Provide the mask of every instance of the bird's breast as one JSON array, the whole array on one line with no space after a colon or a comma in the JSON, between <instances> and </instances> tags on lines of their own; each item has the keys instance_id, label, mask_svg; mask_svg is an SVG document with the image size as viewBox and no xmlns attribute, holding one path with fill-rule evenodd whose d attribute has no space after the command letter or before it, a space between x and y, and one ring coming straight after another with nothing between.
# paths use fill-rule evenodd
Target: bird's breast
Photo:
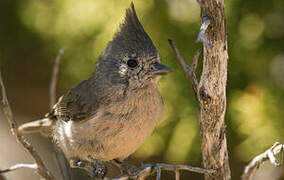
<instances>
[{"instance_id":1,"label":"bird's breast","mask_svg":"<svg viewBox=\"0 0 284 180\"><path fill-rule=\"evenodd\" d=\"M99 128L103 136L99 137L102 139L103 145L107 150L108 153L105 155L114 158L124 158L128 156L134 152L146 139L152 132L162 116L163 106L162 100L157 90L153 92L149 92L130 94L125 100L115 103L110 106L105 108L105 112L102 118L100 118L101 123L102 127Z\"/></svg>"},{"instance_id":2,"label":"bird's breast","mask_svg":"<svg viewBox=\"0 0 284 180\"><path fill-rule=\"evenodd\" d=\"M70 156L76 156L82 159L86 159L89 154L94 157L105 161L117 158L125 158L138 149L138 148L152 132L162 116L163 106L162 100L157 90L154 91L148 91L141 93L128 94L125 98L118 101L113 101L106 106L101 106L95 116L84 122L73 122L70 126L66 125L66 134L71 137L72 137L71 146L66 142L71 152ZM76 150L72 152L72 147ZM72 153L76 151L76 155Z\"/></svg>"}]
</instances>

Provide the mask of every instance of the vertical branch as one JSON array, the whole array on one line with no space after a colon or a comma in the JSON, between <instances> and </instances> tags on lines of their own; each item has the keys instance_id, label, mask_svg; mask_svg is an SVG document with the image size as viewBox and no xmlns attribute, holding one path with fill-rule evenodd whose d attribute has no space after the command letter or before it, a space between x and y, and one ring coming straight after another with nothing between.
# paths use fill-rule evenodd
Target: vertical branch
<instances>
[{"instance_id":1,"label":"vertical branch","mask_svg":"<svg viewBox=\"0 0 284 180\"><path fill-rule=\"evenodd\" d=\"M204 53L203 60L203 67L199 85L199 93L201 105L200 112L200 122L202 155L204 168L208 168L217 169L217 172L211 176L205 175L205 180L226 180L231 178L228 157L227 145L225 131L225 125L224 120L226 108L226 92L227 70L227 62L228 58L227 47L226 21L224 5L224 0L200 0L199 3L201 10L202 24L207 24L208 19L211 21L206 32L204 30L205 35L210 43L209 44L201 38L204 46L203 49ZM210 46L211 43L214 46Z\"/></svg>"},{"instance_id":2,"label":"vertical branch","mask_svg":"<svg viewBox=\"0 0 284 180\"><path fill-rule=\"evenodd\" d=\"M180 171L179 170L175 170L175 180L180 180Z\"/></svg>"},{"instance_id":3,"label":"vertical branch","mask_svg":"<svg viewBox=\"0 0 284 180\"><path fill-rule=\"evenodd\" d=\"M12 133L16 138L18 143L20 143L30 154L34 160L36 164L36 168L39 175L45 179L47 180L51 180L54 178L53 177L43 163L43 162L39 155L34 148L18 131L18 127L16 122L14 119L13 114L8 101L4 84L2 79L1 72L0 74L0 84L2 89L3 107L4 114L9 122L11 129Z\"/></svg>"},{"instance_id":4,"label":"vertical branch","mask_svg":"<svg viewBox=\"0 0 284 180\"><path fill-rule=\"evenodd\" d=\"M231 178L228 157L224 120L226 108L226 92L227 70L227 61L228 57L227 50L227 42L225 16L224 4L224 0L197 0L200 6L201 10L202 24L196 42L203 42L203 67L199 84L195 75L195 71L199 54L197 50L191 67L187 66L171 39L169 42L192 85L198 103L200 108L200 117L199 121L200 125L201 143L203 164L204 168L217 170L214 174L205 174L205 180L226 180Z\"/></svg>"},{"instance_id":5,"label":"vertical branch","mask_svg":"<svg viewBox=\"0 0 284 180\"><path fill-rule=\"evenodd\" d=\"M64 49L60 49L55 61L53 68L50 85L50 92L49 90L50 96L50 108L51 110L56 101L56 90L57 80L60 62L61 58L64 53ZM63 180L71 180L70 171L70 169L65 157L61 149L55 144L54 143L53 147L55 154L58 166L59 166L60 172L63 178Z\"/></svg>"}]
</instances>

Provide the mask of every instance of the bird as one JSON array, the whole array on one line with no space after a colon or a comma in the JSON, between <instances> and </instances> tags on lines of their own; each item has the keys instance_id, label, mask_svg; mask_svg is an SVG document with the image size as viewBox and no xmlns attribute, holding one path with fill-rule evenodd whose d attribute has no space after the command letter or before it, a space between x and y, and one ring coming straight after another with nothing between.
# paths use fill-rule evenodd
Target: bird
<instances>
[{"instance_id":1,"label":"bird","mask_svg":"<svg viewBox=\"0 0 284 180\"><path fill-rule=\"evenodd\" d=\"M163 102L158 89L158 84L161 77L168 74L173 71L172 68L161 63L161 59L159 54L151 39L145 31L137 16L133 3L132 2L130 8L126 9L125 18L119 29L98 58L93 73L88 78L72 88L65 94L61 96L50 112L42 119L26 123L19 127L20 133L28 133L39 132L44 136L52 138L62 151L73 168L82 168L90 172L92 176L103 178L106 174L107 170L103 163L115 160L121 162L138 149L142 144L151 134L162 117L163 111Z\"/></svg>"}]
</instances>

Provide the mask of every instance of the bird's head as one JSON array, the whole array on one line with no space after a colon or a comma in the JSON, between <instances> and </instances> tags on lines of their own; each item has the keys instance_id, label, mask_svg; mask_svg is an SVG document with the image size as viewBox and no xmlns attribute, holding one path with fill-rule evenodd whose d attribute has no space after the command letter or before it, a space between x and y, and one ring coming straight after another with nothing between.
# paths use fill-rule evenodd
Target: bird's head
<instances>
[{"instance_id":1,"label":"bird's head","mask_svg":"<svg viewBox=\"0 0 284 180\"><path fill-rule=\"evenodd\" d=\"M131 8L126 10L126 14L124 22L120 25L120 29L115 35L112 41L109 42L106 48L99 58L99 63L102 69L108 73L107 76L109 80L115 83L127 83L130 88L138 89L153 84L157 84L161 76L167 74L173 70L169 67L161 64L160 56L152 41L145 31L138 19L133 3L131 3Z\"/></svg>"}]
</instances>

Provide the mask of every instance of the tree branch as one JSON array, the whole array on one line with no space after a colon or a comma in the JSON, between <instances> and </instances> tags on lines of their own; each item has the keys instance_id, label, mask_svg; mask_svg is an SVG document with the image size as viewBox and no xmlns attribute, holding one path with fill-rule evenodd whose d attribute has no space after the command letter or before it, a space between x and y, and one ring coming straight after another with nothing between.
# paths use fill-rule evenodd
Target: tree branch
<instances>
[{"instance_id":1,"label":"tree branch","mask_svg":"<svg viewBox=\"0 0 284 180\"><path fill-rule=\"evenodd\" d=\"M224 0L200 0L199 3L201 11L201 18L202 22L201 29L201 34L203 34L210 43L209 45L203 38L203 63L202 72L200 77L199 90L199 94L201 103L199 124L200 123L201 144L203 164L203 168L210 168L217 169L217 172L212 176L205 175L205 180L227 180L231 179L231 174L230 170L226 136L225 131L226 127L225 122L225 114L227 105L226 98L227 68L228 54L226 22L226 17L225 13Z\"/></svg>"},{"instance_id":2,"label":"tree branch","mask_svg":"<svg viewBox=\"0 0 284 180\"><path fill-rule=\"evenodd\" d=\"M132 173L131 175L123 174L119 176L112 179L110 180L122 180L135 179L139 179L139 178L143 179L149 176L155 172L156 172L156 180L160 180L161 178L161 174L162 170L172 171L176 173L175 176L177 180L179 179L179 171L183 170L191 172L199 173L204 174L211 174L217 171L213 169L207 169L185 165L174 165L161 163L153 164L149 163L151 164L145 164L140 168L139 168Z\"/></svg>"},{"instance_id":3,"label":"tree branch","mask_svg":"<svg viewBox=\"0 0 284 180\"><path fill-rule=\"evenodd\" d=\"M180 180L180 171L179 170L175 170L175 180Z\"/></svg>"},{"instance_id":4,"label":"tree branch","mask_svg":"<svg viewBox=\"0 0 284 180\"><path fill-rule=\"evenodd\" d=\"M256 171L262 163L269 160L271 164L275 166L279 166L282 162L283 160L282 158L284 157L281 157L284 150L284 145L277 142L274 145L267 150L261 154L257 156L246 166L244 171L242 177L243 180L252 180L256 172ZM275 155L279 154L277 153L281 153L280 159L280 163L277 163L276 160Z\"/></svg>"},{"instance_id":5,"label":"tree branch","mask_svg":"<svg viewBox=\"0 0 284 180\"><path fill-rule=\"evenodd\" d=\"M60 49L54 63L53 69L51 77L50 87L49 91L50 95L50 109L52 109L54 104L56 103L56 90L59 68L60 63L62 55L64 54L64 49ZM53 144L53 148L55 153L56 160L60 170L63 180L71 180L70 169L63 152L62 151L56 144Z\"/></svg>"},{"instance_id":6,"label":"tree branch","mask_svg":"<svg viewBox=\"0 0 284 180\"><path fill-rule=\"evenodd\" d=\"M194 91L195 97L199 106L200 106L200 101L198 85L198 81L196 77L195 70L196 72L199 57L201 52L201 49L198 49L195 53L191 67L186 64L184 60L179 51L172 40L170 39L169 38L169 43L173 50L178 60L178 61L182 67L187 76L190 83L191 84Z\"/></svg>"},{"instance_id":7,"label":"tree branch","mask_svg":"<svg viewBox=\"0 0 284 180\"><path fill-rule=\"evenodd\" d=\"M205 174L205 180L226 180L231 178L230 171L225 131L225 125L224 120L226 109L226 92L227 70L227 61L228 57L227 50L227 36L226 31L224 1L222 0L197 0L200 6L201 10L202 24L196 42L203 42L203 65L199 84L198 82L195 73L198 57L200 52L196 51L191 67L187 66L179 52L172 41L168 40L179 62L187 75L192 86L198 103L200 108L200 117L199 121L200 125L201 144L203 164L204 168L212 169L216 169L216 173L211 175Z\"/></svg>"},{"instance_id":8,"label":"tree branch","mask_svg":"<svg viewBox=\"0 0 284 180\"><path fill-rule=\"evenodd\" d=\"M51 110L53 106L56 102L56 91L57 79L59 68L59 66L61 58L64 53L64 49L60 49L55 61L53 68L51 80L50 85L50 108Z\"/></svg>"},{"instance_id":9,"label":"tree branch","mask_svg":"<svg viewBox=\"0 0 284 180\"><path fill-rule=\"evenodd\" d=\"M17 164L15 165L14 165L8 168L9 169L0 170L0 174L16 170L22 168L36 169L38 168L37 164Z\"/></svg>"},{"instance_id":10,"label":"tree branch","mask_svg":"<svg viewBox=\"0 0 284 180\"><path fill-rule=\"evenodd\" d=\"M12 133L16 138L18 143L19 143L23 146L25 150L27 150L34 160L37 166L37 171L40 176L47 180L52 180L53 178L52 174L50 173L43 163L43 162L39 155L31 144L21 135L19 133L17 128L18 128L16 121L14 119L13 114L8 101L4 84L2 78L1 71L0 74L0 83L2 90L2 94L3 110L4 114L9 122L11 129Z\"/></svg>"}]
</instances>

